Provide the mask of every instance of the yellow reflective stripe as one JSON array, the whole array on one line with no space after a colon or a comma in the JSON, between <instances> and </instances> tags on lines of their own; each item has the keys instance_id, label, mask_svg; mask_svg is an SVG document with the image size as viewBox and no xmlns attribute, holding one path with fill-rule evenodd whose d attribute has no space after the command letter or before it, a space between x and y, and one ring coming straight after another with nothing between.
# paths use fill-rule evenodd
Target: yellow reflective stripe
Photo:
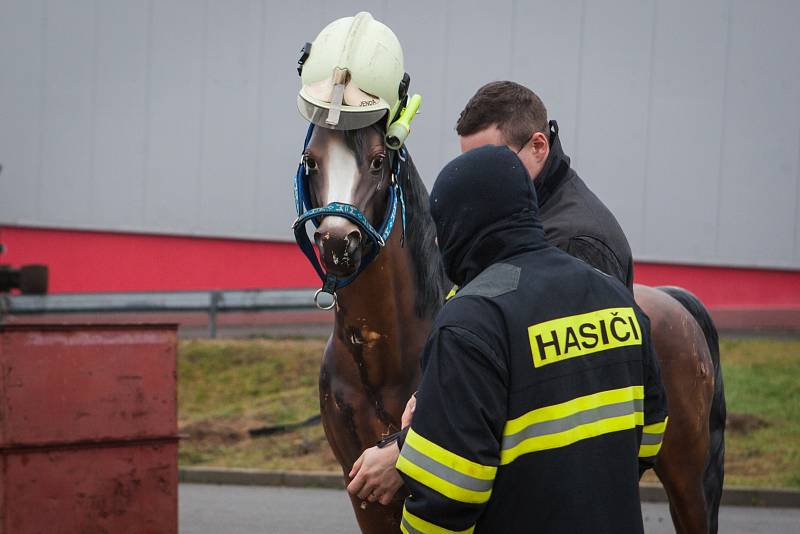
<instances>
[{"instance_id":1,"label":"yellow reflective stripe","mask_svg":"<svg viewBox=\"0 0 800 534\"><path fill-rule=\"evenodd\" d=\"M497 471L497 467L493 466L486 466L469 460L449 451L415 432L413 428L410 428L406 438L405 443L410 445L419 452L456 471L468 476L484 480L493 480Z\"/></svg>"},{"instance_id":2,"label":"yellow reflective stripe","mask_svg":"<svg viewBox=\"0 0 800 534\"><path fill-rule=\"evenodd\" d=\"M535 437L525 440L515 447L501 451L501 465L505 465L510 463L520 456L524 454L567 446L582 440L614 432L632 429L643 423L643 412L634 412L629 414L580 425L559 433Z\"/></svg>"},{"instance_id":3,"label":"yellow reflective stripe","mask_svg":"<svg viewBox=\"0 0 800 534\"><path fill-rule=\"evenodd\" d=\"M643 430L642 441L638 455L641 458L651 457L656 456L659 452L663 442L663 436L667 426L669 418L667 417L664 421L644 426Z\"/></svg>"},{"instance_id":4,"label":"yellow reflective stripe","mask_svg":"<svg viewBox=\"0 0 800 534\"><path fill-rule=\"evenodd\" d=\"M668 417L663 421L649 425L645 425L643 429L643 433L648 434L662 434L665 432L668 421Z\"/></svg>"},{"instance_id":5,"label":"yellow reflective stripe","mask_svg":"<svg viewBox=\"0 0 800 534\"><path fill-rule=\"evenodd\" d=\"M655 445L642 445L639 450L638 457L643 458L651 457L655 456L659 453L662 443L659 443Z\"/></svg>"},{"instance_id":6,"label":"yellow reflective stripe","mask_svg":"<svg viewBox=\"0 0 800 534\"><path fill-rule=\"evenodd\" d=\"M486 491L473 491L456 485L433 474L423 469L410 461L404 456L400 455L396 464L396 469L431 489L452 500L473 504L481 504L487 502L491 495L491 489Z\"/></svg>"},{"instance_id":7,"label":"yellow reflective stripe","mask_svg":"<svg viewBox=\"0 0 800 534\"><path fill-rule=\"evenodd\" d=\"M604 391L570 400L562 403L541 408L534 410L507 422L504 429L504 436L512 435L533 424L569 416L579 412L607 405L644 398L644 387L639 385Z\"/></svg>"},{"instance_id":8,"label":"yellow reflective stripe","mask_svg":"<svg viewBox=\"0 0 800 534\"><path fill-rule=\"evenodd\" d=\"M401 529L404 534L472 534L475 528L474 525L465 530L459 531L450 530L429 522L410 513L404 505L401 525Z\"/></svg>"}]
</instances>

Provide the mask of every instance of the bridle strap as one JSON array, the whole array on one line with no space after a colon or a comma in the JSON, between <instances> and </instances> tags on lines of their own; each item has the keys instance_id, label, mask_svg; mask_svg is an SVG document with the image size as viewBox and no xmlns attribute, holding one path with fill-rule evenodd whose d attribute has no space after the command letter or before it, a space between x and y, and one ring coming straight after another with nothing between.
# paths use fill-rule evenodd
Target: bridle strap
<instances>
[{"instance_id":1,"label":"bridle strap","mask_svg":"<svg viewBox=\"0 0 800 534\"><path fill-rule=\"evenodd\" d=\"M402 228L401 245L404 245L406 218L404 193L399 181L401 165L407 158L407 151L403 145L393 156L391 184L389 190L389 203L382 223L379 229L374 228L359 209L349 204L334 202L326 206L313 208L308 195L307 173L304 161L304 155L314 130L313 122L308 128L299 165L293 181L294 200L298 217L292 225L296 242L315 270L323 283L321 291L335 296L336 291L352 283L363 270L367 268L386 244L393 230L399 206ZM338 216L348 219L361 229L372 245L363 257L356 272L344 279L338 278L323 269L306 230L306 225L310 220L317 228L324 216Z\"/></svg>"}]
</instances>

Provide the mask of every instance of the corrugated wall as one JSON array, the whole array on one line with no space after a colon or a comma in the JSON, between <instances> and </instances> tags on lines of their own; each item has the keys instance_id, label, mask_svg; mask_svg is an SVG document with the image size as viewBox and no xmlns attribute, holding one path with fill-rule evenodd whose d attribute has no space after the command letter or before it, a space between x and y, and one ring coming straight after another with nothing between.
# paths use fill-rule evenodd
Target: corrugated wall
<instances>
[{"instance_id":1,"label":"corrugated wall","mask_svg":"<svg viewBox=\"0 0 800 534\"><path fill-rule=\"evenodd\" d=\"M792 0L560 1L340 2L311 1L296 3L249 0L52 0L0 0L0 223L257 238L288 239L292 213L289 178L296 166L305 126L293 106L299 82L294 69L299 47L332 19L367 9L394 29L404 46L413 90L424 94L424 103L409 146L429 185L442 165L459 151L453 125L465 101L485 81L509 77L537 90L560 125L564 145L581 175L618 216L639 259L800 269L800 3Z\"/></svg>"}]
</instances>

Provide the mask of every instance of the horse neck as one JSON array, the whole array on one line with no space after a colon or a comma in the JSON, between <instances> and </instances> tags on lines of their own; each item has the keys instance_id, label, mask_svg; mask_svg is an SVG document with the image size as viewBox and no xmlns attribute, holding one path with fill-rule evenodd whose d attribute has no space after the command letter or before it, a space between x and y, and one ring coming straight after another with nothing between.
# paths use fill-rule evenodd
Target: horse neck
<instances>
[{"instance_id":1,"label":"horse neck","mask_svg":"<svg viewBox=\"0 0 800 534\"><path fill-rule=\"evenodd\" d=\"M365 349L365 358L372 356L376 360L373 364L384 368L389 373L398 373L412 366L416 369L422 344L430 328L430 318L419 318L415 311L416 294L415 269L409 248L401 246L401 231L398 224L393 231L386 245L371 264L357 278L353 283L337 292L338 302L335 313L334 337L346 345L360 345Z\"/></svg>"}]
</instances>

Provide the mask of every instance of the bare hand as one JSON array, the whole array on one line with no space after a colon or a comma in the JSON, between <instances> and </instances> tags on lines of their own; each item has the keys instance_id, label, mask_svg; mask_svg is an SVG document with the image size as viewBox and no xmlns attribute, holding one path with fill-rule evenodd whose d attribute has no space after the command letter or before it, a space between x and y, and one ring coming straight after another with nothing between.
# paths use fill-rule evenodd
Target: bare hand
<instances>
[{"instance_id":1,"label":"bare hand","mask_svg":"<svg viewBox=\"0 0 800 534\"><path fill-rule=\"evenodd\" d=\"M401 418L401 427L405 428L411 425L412 420L413 416L416 406L416 393L411 396L407 404Z\"/></svg>"},{"instance_id":2,"label":"bare hand","mask_svg":"<svg viewBox=\"0 0 800 534\"><path fill-rule=\"evenodd\" d=\"M395 468L399 453L398 446L394 443L383 448L373 447L365 450L355 463L349 475L352 479L346 490L360 499L387 505L391 502L398 489L403 485L402 479Z\"/></svg>"}]
</instances>

